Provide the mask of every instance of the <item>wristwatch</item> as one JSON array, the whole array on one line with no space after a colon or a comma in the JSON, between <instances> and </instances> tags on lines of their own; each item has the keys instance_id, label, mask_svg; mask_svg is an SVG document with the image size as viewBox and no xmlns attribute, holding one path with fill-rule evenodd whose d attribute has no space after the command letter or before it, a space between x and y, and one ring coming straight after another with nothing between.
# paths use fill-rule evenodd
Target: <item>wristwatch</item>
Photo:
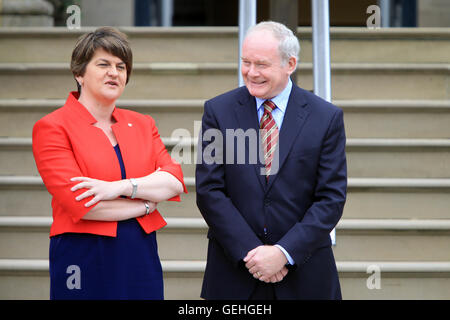
<instances>
[{"instance_id":1,"label":"wristwatch","mask_svg":"<svg viewBox=\"0 0 450 320\"><path fill-rule=\"evenodd\" d=\"M137 189L137 185L138 187L136 180L132 178L129 179L131 183L133 188L132 190L131 199L134 199L136 195Z\"/></svg>"}]
</instances>

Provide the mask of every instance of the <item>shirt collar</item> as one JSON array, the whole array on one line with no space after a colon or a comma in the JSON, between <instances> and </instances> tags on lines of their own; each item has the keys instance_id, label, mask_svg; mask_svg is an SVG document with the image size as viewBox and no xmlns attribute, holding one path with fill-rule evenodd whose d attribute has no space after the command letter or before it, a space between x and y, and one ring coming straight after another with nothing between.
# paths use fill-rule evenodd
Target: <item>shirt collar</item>
<instances>
[{"instance_id":1,"label":"shirt collar","mask_svg":"<svg viewBox=\"0 0 450 320\"><path fill-rule=\"evenodd\" d=\"M290 78L289 78L286 86L281 93L269 100L271 100L284 114L287 107L288 102L292 87L292 82ZM259 110L262 106L262 104L268 99L262 99L255 97L257 110Z\"/></svg>"}]
</instances>

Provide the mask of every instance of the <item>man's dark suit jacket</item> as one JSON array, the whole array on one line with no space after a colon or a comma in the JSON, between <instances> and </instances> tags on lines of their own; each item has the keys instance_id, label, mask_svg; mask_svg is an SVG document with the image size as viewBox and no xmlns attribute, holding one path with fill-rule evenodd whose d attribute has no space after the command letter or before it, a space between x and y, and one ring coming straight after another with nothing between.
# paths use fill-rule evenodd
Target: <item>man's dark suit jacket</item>
<instances>
[{"instance_id":1,"label":"man's dark suit jacket","mask_svg":"<svg viewBox=\"0 0 450 320\"><path fill-rule=\"evenodd\" d=\"M346 141L342 110L311 93L293 85L279 136L279 170L267 181L261 170L265 166L260 162L250 163L250 139L246 139L246 164L237 163L239 146L235 138L234 148L226 137L226 129L259 130L255 98L250 95L246 87L241 87L218 96L205 103L202 124L203 139L199 143L199 157L208 152L215 156L219 155L221 150L210 153L214 139L205 138L208 129L219 129L223 136L223 164L218 163L208 164L201 158L196 168L196 183L197 205L209 227L208 236L209 240L207 260L201 297L208 299L248 299L258 282L247 270L242 260L250 250L264 244L279 244L289 253L295 262L284 279L274 285L277 299L340 299L341 295L338 275L331 245L330 233L341 217L346 198L347 178L345 147ZM230 158L234 158L234 163L230 163ZM231 149L235 154L230 156Z\"/></svg>"}]
</instances>

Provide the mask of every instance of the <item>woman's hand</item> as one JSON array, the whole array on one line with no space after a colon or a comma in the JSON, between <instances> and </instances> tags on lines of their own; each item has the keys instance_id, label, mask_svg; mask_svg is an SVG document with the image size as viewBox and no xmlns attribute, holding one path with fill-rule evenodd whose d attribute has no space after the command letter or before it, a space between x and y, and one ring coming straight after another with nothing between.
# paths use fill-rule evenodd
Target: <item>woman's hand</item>
<instances>
[{"instance_id":1,"label":"woman's hand","mask_svg":"<svg viewBox=\"0 0 450 320\"><path fill-rule=\"evenodd\" d=\"M112 200L116 199L123 193L125 186L126 180L113 181L111 182L89 178L90 177L75 177L70 179L73 181L82 181L71 188L71 191L76 191L83 188L89 189L75 198L79 201L88 197L93 196L93 199L86 203L85 206L89 207L93 205L102 200Z\"/></svg>"}]
</instances>

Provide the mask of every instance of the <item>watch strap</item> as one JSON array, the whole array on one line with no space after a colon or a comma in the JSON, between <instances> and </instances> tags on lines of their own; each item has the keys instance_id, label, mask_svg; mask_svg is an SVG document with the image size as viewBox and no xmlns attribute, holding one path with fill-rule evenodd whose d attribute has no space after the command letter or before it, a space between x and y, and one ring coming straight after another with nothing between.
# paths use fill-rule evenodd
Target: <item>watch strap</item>
<instances>
[{"instance_id":1,"label":"watch strap","mask_svg":"<svg viewBox=\"0 0 450 320\"><path fill-rule=\"evenodd\" d=\"M132 190L131 199L134 199L136 195L137 189L137 183L135 179L131 178L132 179L129 179L131 184L132 184L133 189Z\"/></svg>"}]
</instances>

